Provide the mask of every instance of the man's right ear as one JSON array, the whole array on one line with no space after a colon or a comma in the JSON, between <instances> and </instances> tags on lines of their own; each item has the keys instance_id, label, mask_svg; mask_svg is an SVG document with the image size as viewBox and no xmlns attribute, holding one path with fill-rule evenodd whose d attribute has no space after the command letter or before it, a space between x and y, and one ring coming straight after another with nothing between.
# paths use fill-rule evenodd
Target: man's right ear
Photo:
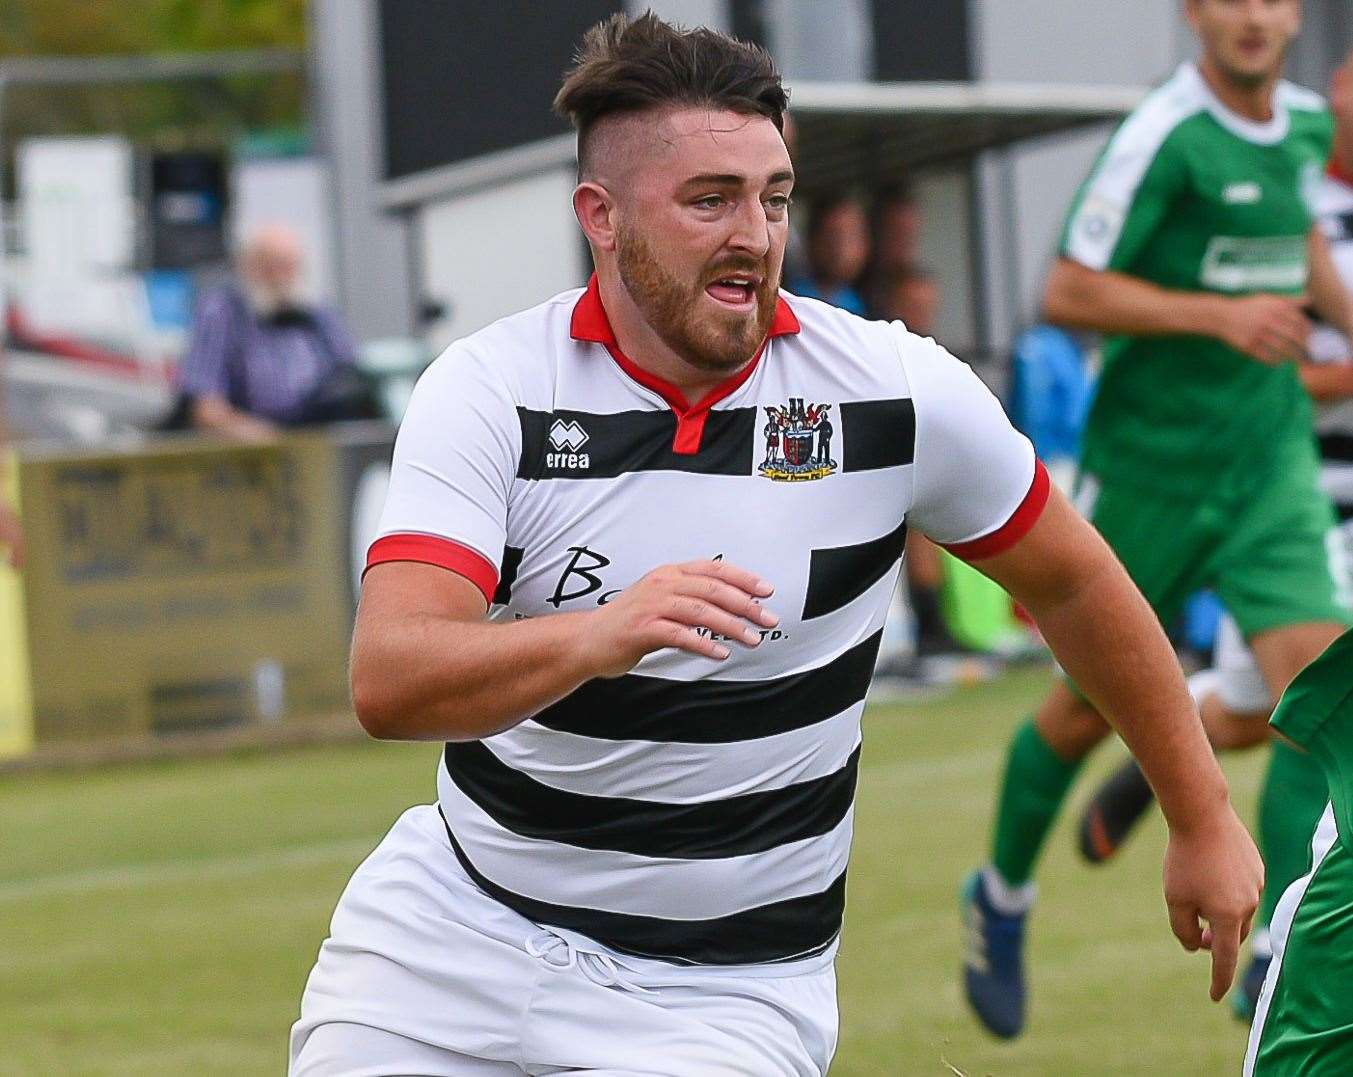
<instances>
[{"instance_id":1,"label":"man's right ear","mask_svg":"<svg viewBox=\"0 0 1353 1077\"><path fill-rule=\"evenodd\" d=\"M614 251L616 246L615 233L614 202L609 192L599 184L591 181L584 181L575 188L573 195L573 205L575 214L588 241L594 248L605 251Z\"/></svg>"}]
</instances>

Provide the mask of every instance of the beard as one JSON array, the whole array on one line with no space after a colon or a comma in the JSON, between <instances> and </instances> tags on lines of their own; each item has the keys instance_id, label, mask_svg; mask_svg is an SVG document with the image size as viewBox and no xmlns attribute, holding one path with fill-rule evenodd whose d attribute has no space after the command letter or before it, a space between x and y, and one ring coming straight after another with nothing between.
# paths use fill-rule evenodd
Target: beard
<instances>
[{"instance_id":1,"label":"beard","mask_svg":"<svg viewBox=\"0 0 1353 1077\"><path fill-rule=\"evenodd\" d=\"M1247 90L1256 90L1272 80L1275 76L1275 72L1271 69L1266 69L1258 72L1245 70L1237 67L1218 65L1226 78L1239 88Z\"/></svg>"},{"instance_id":2,"label":"beard","mask_svg":"<svg viewBox=\"0 0 1353 1077\"><path fill-rule=\"evenodd\" d=\"M281 312L302 308L306 305L299 288L294 286L280 287L246 279L243 283L243 290L251 310L258 318L266 320L274 317Z\"/></svg>"},{"instance_id":3,"label":"beard","mask_svg":"<svg viewBox=\"0 0 1353 1077\"><path fill-rule=\"evenodd\" d=\"M773 319L779 286L778 275L773 279L766 264L759 259L730 257L710 266L700 279L686 283L670 272L641 233L622 224L617 228L617 260L620 279L652 330L681 358L699 370L715 373L732 373L751 360L766 337ZM732 312L699 312L697 306L706 286L717 278L741 271L763 277L755 292L756 308L749 316Z\"/></svg>"},{"instance_id":4,"label":"beard","mask_svg":"<svg viewBox=\"0 0 1353 1077\"><path fill-rule=\"evenodd\" d=\"M1255 90L1272 81L1280 75L1286 60L1288 46L1283 46L1278 52L1274 61L1260 70L1247 69L1241 66L1240 62L1231 63L1228 59L1217 56L1217 66L1224 76L1237 87L1246 90Z\"/></svg>"}]
</instances>

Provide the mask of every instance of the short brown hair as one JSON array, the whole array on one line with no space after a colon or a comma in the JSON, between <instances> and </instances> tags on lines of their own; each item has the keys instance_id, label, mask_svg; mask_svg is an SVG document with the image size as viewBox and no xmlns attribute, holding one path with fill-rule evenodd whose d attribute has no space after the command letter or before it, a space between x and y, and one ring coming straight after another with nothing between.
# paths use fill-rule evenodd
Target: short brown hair
<instances>
[{"instance_id":1,"label":"short brown hair","mask_svg":"<svg viewBox=\"0 0 1353 1077\"><path fill-rule=\"evenodd\" d=\"M788 99L771 56L762 48L704 27L688 30L676 28L649 12L633 20L620 13L596 24L584 34L571 69L567 72L552 106L557 113L568 118L578 131L579 171L586 175L589 135L596 122L609 115L638 112L660 106L711 107L768 117L781 132Z\"/></svg>"}]
</instances>

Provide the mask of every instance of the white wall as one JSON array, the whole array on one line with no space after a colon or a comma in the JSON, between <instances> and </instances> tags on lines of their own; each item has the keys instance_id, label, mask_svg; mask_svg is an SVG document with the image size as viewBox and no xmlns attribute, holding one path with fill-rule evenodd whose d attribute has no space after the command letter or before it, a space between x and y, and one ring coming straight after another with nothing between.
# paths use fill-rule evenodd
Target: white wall
<instances>
[{"instance_id":1,"label":"white wall","mask_svg":"<svg viewBox=\"0 0 1353 1077\"><path fill-rule=\"evenodd\" d=\"M984 154L978 168L984 236L987 312L993 343L1002 348L1020 331L1038 319L1044 281L1059 240L1063 222L1075 194L1114 125L1109 124L1029 141L1011 149Z\"/></svg>"},{"instance_id":2,"label":"white wall","mask_svg":"<svg viewBox=\"0 0 1353 1077\"><path fill-rule=\"evenodd\" d=\"M979 80L1147 86L1164 81L1181 60L1193 56L1194 42L1182 15L1183 0L969 0L975 38L974 66ZM1027 142L983 154L977 169L983 245L982 273L992 345L1005 348L1019 331L1037 318L1043 283L1069 204L1113 126L1109 125Z\"/></svg>"},{"instance_id":3,"label":"white wall","mask_svg":"<svg viewBox=\"0 0 1353 1077\"><path fill-rule=\"evenodd\" d=\"M352 330L359 340L414 332L414 299L408 229L403 219L380 209L375 193L380 172L379 72L375 0L312 0L309 5L311 69L318 149L330 162L332 236L337 256L337 293Z\"/></svg>"},{"instance_id":4,"label":"white wall","mask_svg":"<svg viewBox=\"0 0 1353 1077\"><path fill-rule=\"evenodd\" d=\"M36 272L56 274L88 274L129 268L135 249L135 208L132 197L133 155L129 140L116 136L91 137L32 137L21 141L16 156L20 218L25 249Z\"/></svg>"},{"instance_id":5,"label":"white wall","mask_svg":"<svg viewBox=\"0 0 1353 1077\"><path fill-rule=\"evenodd\" d=\"M119 136L95 137L34 137L20 143L17 154L18 215L25 257L7 262L5 284L36 330L108 340L124 340L134 337L143 322L144 303L138 280L127 273L135 256L136 208L133 198L133 151L129 142Z\"/></svg>"},{"instance_id":6,"label":"white wall","mask_svg":"<svg viewBox=\"0 0 1353 1077\"><path fill-rule=\"evenodd\" d=\"M686 27L705 26L726 32L730 29L727 0L626 0L625 7L627 13L634 18L650 10L666 21Z\"/></svg>"},{"instance_id":7,"label":"white wall","mask_svg":"<svg viewBox=\"0 0 1353 1077\"><path fill-rule=\"evenodd\" d=\"M447 304L447 317L428 327L427 338L437 349L494 321L584 282L590 267L570 201L575 180L572 166L474 191L422 208L416 221L423 296Z\"/></svg>"},{"instance_id":8,"label":"white wall","mask_svg":"<svg viewBox=\"0 0 1353 1077\"><path fill-rule=\"evenodd\" d=\"M970 0L970 13L975 39L975 66L978 77L984 80L1114 84L1142 84L1157 81L1173 69L1181 55L1191 54L1191 45L1182 29L1182 0Z\"/></svg>"},{"instance_id":9,"label":"white wall","mask_svg":"<svg viewBox=\"0 0 1353 1077\"><path fill-rule=\"evenodd\" d=\"M959 352L965 352L976 343L975 326L969 177L966 169L960 167L926 172L916 176L915 192L923 222L920 240L920 260L934 275L942 294L936 329L936 338Z\"/></svg>"},{"instance_id":10,"label":"white wall","mask_svg":"<svg viewBox=\"0 0 1353 1077\"><path fill-rule=\"evenodd\" d=\"M329 302L336 300L336 282L334 268L334 240L330 210L332 204L328 168L323 158L308 157L239 160L233 168L230 230L231 250L235 252L259 226L277 223L289 225L299 234L305 253L303 285L307 294Z\"/></svg>"},{"instance_id":11,"label":"white wall","mask_svg":"<svg viewBox=\"0 0 1353 1077\"><path fill-rule=\"evenodd\" d=\"M873 67L873 42L868 0L763 0L769 48L786 80L791 83L796 79L820 81L857 81L870 79Z\"/></svg>"}]
</instances>

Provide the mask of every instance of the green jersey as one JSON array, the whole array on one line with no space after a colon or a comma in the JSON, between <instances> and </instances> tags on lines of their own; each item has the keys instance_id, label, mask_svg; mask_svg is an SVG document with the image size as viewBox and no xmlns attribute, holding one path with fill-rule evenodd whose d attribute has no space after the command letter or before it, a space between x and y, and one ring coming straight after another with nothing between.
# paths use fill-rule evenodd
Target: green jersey
<instances>
[{"instance_id":1,"label":"green jersey","mask_svg":"<svg viewBox=\"0 0 1353 1077\"><path fill-rule=\"evenodd\" d=\"M1353 1073L1353 634L1347 632L1295 678L1275 710L1271 724L1291 740L1309 750L1325 774L1332 800L1314 834L1310 871L1285 890L1274 913L1271 928L1274 957L1257 1006L1244 1068L1245 1077L1281 1077L1289 1074L1340 1077Z\"/></svg>"},{"instance_id":2,"label":"green jersey","mask_svg":"<svg viewBox=\"0 0 1353 1077\"><path fill-rule=\"evenodd\" d=\"M1273 728L1312 754L1326 776L1338 830L1344 844L1353 852L1353 630L1341 636L1295 678L1283 696L1271 719ZM1349 905L1353 910L1353 893L1349 893Z\"/></svg>"},{"instance_id":3,"label":"green jersey","mask_svg":"<svg viewBox=\"0 0 1353 1077\"><path fill-rule=\"evenodd\" d=\"M1149 95L1112 136L1072 207L1061 243L1061 254L1093 269L1123 272L1172 290L1239 295L1254 293L1301 294L1307 282L1307 238L1314 222L1314 204L1332 138L1332 118L1320 96L1283 81L1276 87L1273 120L1262 124L1232 113L1215 97L1195 67L1185 63L1169 81ZM1311 406L1293 364L1268 367L1213 339L1199 336L1109 336L1104 343L1104 367L1084 435L1083 470L1097 476L1190 495L1211 487L1222 473L1255 474L1279 439L1311 436Z\"/></svg>"}]
</instances>

